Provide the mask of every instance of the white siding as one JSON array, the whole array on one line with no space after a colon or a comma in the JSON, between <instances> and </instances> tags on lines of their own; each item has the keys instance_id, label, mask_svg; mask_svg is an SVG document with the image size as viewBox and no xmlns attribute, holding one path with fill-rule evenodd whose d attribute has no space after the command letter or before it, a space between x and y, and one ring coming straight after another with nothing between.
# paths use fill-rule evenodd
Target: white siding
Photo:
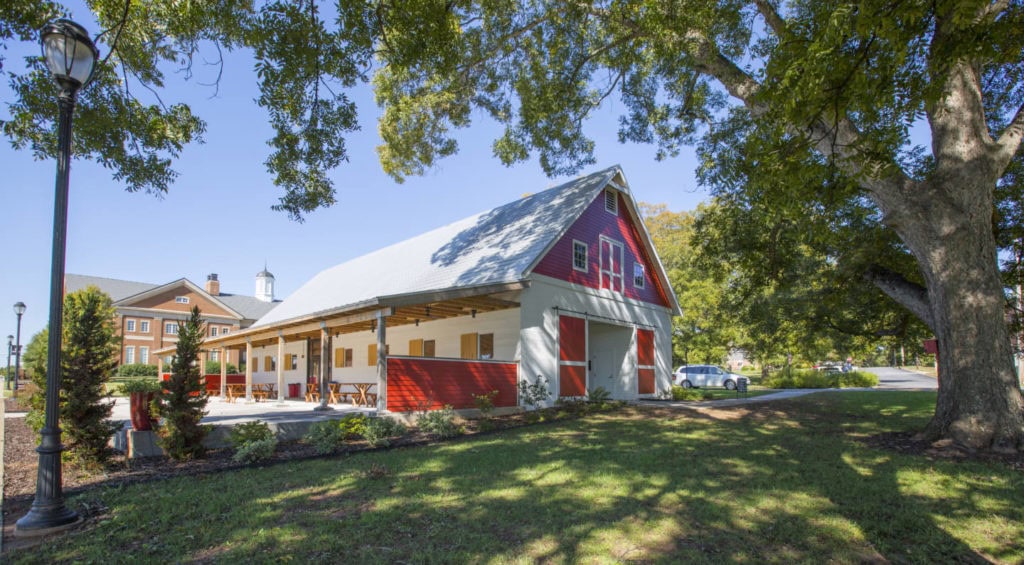
<instances>
[{"instance_id":1,"label":"white siding","mask_svg":"<svg viewBox=\"0 0 1024 565\"><path fill-rule=\"evenodd\" d=\"M518 359L519 311L515 308L488 313L480 313L474 318L466 316L426 322L422 320L419 325L405 325L385 328L390 354L404 356L409 355L409 341L415 339L435 340L435 358L459 358L461 354L461 335L467 333L494 334L495 361L514 361ZM333 339L332 351L341 348L353 348L353 367L335 368L331 362L331 380L339 382L375 382L377 378L376 366L368 365L368 346L377 342L376 332L366 332L343 334Z\"/></svg>"},{"instance_id":2,"label":"white siding","mask_svg":"<svg viewBox=\"0 0 1024 565\"><path fill-rule=\"evenodd\" d=\"M606 290L593 289L534 274L530 287L521 293L521 332L522 348L520 374L533 384L541 375L548 380L551 396L549 405L558 397L558 312L554 307L577 312L584 312L592 316L593 328L599 334L615 330L604 326L621 326L623 330L638 323L642 329L654 328L655 337L655 385L657 393L669 391L671 386L671 312L668 308L626 298ZM632 400L637 398L636 353L636 333L634 328L631 334L619 333L620 339L628 339L630 353L621 363L620 373L609 380L606 375L603 379L588 374L587 389L603 386L617 399ZM588 357L593 359L595 351L588 351ZM563 311L567 315L580 315ZM592 336L599 341L602 337ZM587 349L594 349L590 343Z\"/></svg>"}]
</instances>

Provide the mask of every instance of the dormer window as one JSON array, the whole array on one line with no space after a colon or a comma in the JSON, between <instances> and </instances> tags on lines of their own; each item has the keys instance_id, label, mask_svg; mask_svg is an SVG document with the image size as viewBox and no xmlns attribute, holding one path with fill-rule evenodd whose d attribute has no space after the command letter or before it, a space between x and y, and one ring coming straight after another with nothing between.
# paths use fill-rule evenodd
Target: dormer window
<instances>
[{"instance_id":1,"label":"dormer window","mask_svg":"<svg viewBox=\"0 0 1024 565\"><path fill-rule=\"evenodd\" d=\"M617 194L612 190L604 190L604 200L605 210L611 214L618 215L618 201Z\"/></svg>"},{"instance_id":2,"label":"dormer window","mask_svg":"<svg viewBox=\"0 0 1024 565\"><path fill-rule=\"evenodd\" d=\"M175 298L175 302L181 304L189 304L190 301L188 296L179 296Z\"/></svg>"}]
</instances>

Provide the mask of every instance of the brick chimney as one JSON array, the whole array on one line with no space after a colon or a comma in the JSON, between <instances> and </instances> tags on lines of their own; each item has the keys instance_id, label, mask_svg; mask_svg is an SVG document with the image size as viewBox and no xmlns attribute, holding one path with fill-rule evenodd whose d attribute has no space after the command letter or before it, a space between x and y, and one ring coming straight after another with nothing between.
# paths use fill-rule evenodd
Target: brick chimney
<instances>
[{"instance_id":1,"label":"brick chimney","mask_svg":"<svg viewBox=\"0 0 1024 565\"><path fill-rule=\"evenodd\" d=\"M219 296L220 292L220 287L217 274L213 273L208 275L207 280L205 284L205 291L212 296Z\"/></svg>"}]
</instances>

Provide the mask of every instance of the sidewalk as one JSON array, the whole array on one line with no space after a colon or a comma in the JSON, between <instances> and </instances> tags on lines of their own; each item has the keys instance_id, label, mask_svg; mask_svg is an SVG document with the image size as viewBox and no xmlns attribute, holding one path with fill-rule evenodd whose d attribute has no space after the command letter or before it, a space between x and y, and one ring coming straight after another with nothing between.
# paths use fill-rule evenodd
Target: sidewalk
<instances>
[{"instance_id":1,"label":"sidewalk","mask_svg":"<svg viewBox=\"0 0 1024 565\"><path fill-rule=\"evenodd\" d=\"M850 388L846 389L790 389L770 394L735 398L704 401L675 401L653 400L640 400L635 402L639 405L693 409L711 407L722 407L771 401L797 397L818 392L844 390L872 390L870 389L857 389Z\"/></svg>"}]
</instances>

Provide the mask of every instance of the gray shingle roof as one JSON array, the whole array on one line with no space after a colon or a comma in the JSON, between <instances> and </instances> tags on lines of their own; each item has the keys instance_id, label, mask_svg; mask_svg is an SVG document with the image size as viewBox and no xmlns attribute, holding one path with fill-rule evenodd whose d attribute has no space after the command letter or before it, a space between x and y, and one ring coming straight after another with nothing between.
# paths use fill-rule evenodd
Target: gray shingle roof
<instances>
[{"instance_id":1,"label":"gray shingle roof","mask_svg":"<svg viewBox=\"0 0 1024 565\"><path fill-rule=\"evenodd\" d=\"M102 277L72 274L65 274L65 292L68 293L83 289L89 286L95 286L110 296L113 302L117 302L144 292L155 289L165 285L127 281ZM261 301L251 296L228 294L223 293L213 298L221 301L226 306L237 312L248 320L257 320L282 303L279 299L269 303Z\"/></svg>"},{"instance_id":2,"label":"gray shingle roof","mask_svg":"<svg viewBox=\"0 0 1024 565\"><path fill-rule=\"evenodd\" d=\"M223 293L215 297L226 305L240 314L246 319L251 320L257 320L272 310L282 302L280 299L273 302L265 302L251 296L227 294Z\"/></svg>"},{"instance_id":3,"label":"gray shingle roof","mask_svg":"<svg viewBox=\"0 0 1024 565\"><path fill-rule=\"evenodd\" d=\"M385 297L522 281L538 257L563 234L615 175L622 171L616 166L585 176L548 190L540 192L351 260L320 272L254 325L262 326L359 304Z\"/></svg>"},{"instance_id":4,"label":"gray shingle roof","mask_svg":"<svg viewBox=\"0 0 1024 565\"><path fill-rule=\"evenodd\" d=\"M71 293L94 285L111 297L112 301L116 302L124 298L155 288L161 285L84 275L65 274L65 293Z\"/></svg>"}]
</instances>

